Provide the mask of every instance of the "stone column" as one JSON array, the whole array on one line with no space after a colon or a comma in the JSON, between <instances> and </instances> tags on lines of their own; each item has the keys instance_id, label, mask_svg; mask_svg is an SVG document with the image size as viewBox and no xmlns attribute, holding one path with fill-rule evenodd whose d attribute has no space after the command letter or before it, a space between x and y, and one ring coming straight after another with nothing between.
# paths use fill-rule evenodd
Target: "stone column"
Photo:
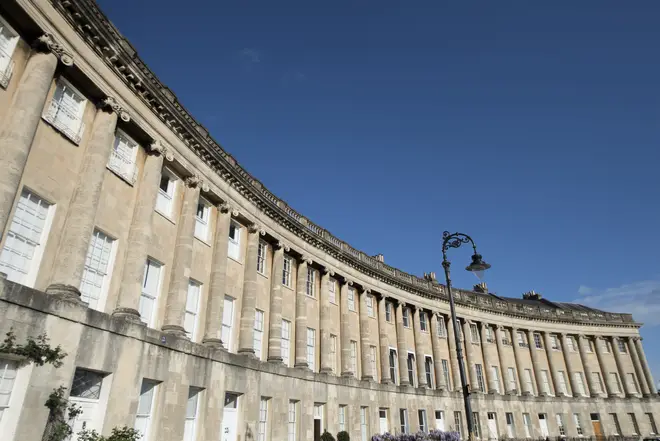
<instances>
[{"instance_id":1,"label":"stone column","mask_svg":"<svg viewBox=\"0 0 660 441\"><path fill-rule=\"evenodd\" d=\"M248 227L248 236L246 257L244 263L245 270L244 271L243 290L241 306L241 311L239 341L238 353L243 354L254 355L254 324L256 311L257 279L257 264L259 236L265 234L257 225L253 224Z\"/></svg>"},{"instance_id":2,"label":"stone column","mask_svg":"<svg viewBox=\"0 0 660 441\"><path fill-rule=\"evenodd\" d=\"M185 178L185 187L183 201L177 233L169 287L165 310L165 320L161 331L183 338L188 338L183 326L189 282L189 278L192 262L192 252L196 213L200 191L200 179L196 176Z\"/></svg>"},{"instance_id":3,"label":"stone column","mask_svg":"<svg viewBox=\"0 0 660 441\"><path fill-rule=\"evenodd\" d=\"M554 362L552 355L551 341L551 337L550 333L543 331L544 340L545 348L548 361L548 365L551 372L551 376L553 380L555 392L555 396L560 396L563 392L559 390L559 386L561 383L559 376L559 372Z\"/></svg>"},{"instance_id":4,"label":"stone column","mask_svg":"<svg viewBox=\"0 0 660 441\"><path fill-rule=\"evenodd\" d=\"M432 312L430 315L431 318L430 323L431 347L434 364L436 383L436 389L443 391L448 389L447 388L442 366L440 343L440 337L437 332L437 324L439 320L444 320L444 316L436 312Z\"/></svg>"},{"instance_id":5,"label":"stone column","mask_svg":"<svg viewBox=\"0 0 660 441\"><path fill-rule=\"evenodd\" d=\"M418 387L421 388L426 388L430 386L427 383L425 372L425 354L420 321L421 323L421 314L425 314L425 311L421 308L411 308L411 317L413 324L414 347L417 367Z\"/></svg>"},{"instance_id":6,"label":"stone column","mask_svg":"<svg viewBox=\"0 0 660 441\"><path fill-rule=\"evenodd\" d=\"M70 203L59 244L52 275L52 281L46 292L72 300L80 301L80 285L89 245L94 228L96 214L106 167L114 142L118 113L123 121L129 121L130 117L117 103L114 98L108 97L99 103L99 108L95 117L90 139L84 153L84 158Z\"/></svg>"},{"instance_id":7,"label":"stone column","mask_svg":"<svg viewBox=\"0 0 660 441\"><path fill-rule=\"evenodd\" d=\"M399 303L398 305L394 304L396 324L397 342L397 348L399 363L399 367L400 385L410 385L409 379L407 373L407 347L405 341L405 328L403 325L403 310L407 305L404 303Z\"/></svg>"},{"instance_id":8,"label":"stone column","mask_svg":"<svg viewBox=\"0 0 660 441\"><path fill-rule=\"evenodd\" d=\"M626 397L631 396L631 395L626 378L623 362L621 358L621 353L617 342L618 338L613 336L612 341L612 349L614 356L618 372L619 379L621 384L623 388L623 391Z\"/></svg>"},{"instance_id":9,"label":"stone column","mask_svg":"<svg viewBox=\"0 0 660 441\"><path fill-rule=\"evenodd\" d=\"M229 348L229 342L222 342L222 325L223 319L224 301L226 293L226 288L229 230L232 216L232 209L227 203L217 206L217 216L214 237L211 274L210 277L206 315L205 335L203 339L203 344L210 347L221 348ZM233 214L238 215L236 210Z\"/></svg>"},{"instance_id":10,"label":"stone column","mask_svg":"<svg viewBox=\"0 0 660 441\"><path fill-rule=\"evenodd\" d=\"M650 392L644 372L639 358L637 352L635 345L631 338L627 338L627 344L628 350L631 356L638 383L640 388L640 392L645 396L649 396Z\"/></svg>"},{"instance_id":11,"label":"stone column","mask_svg":"<svg viewBox=\"0 0 660 441\"><path fill-rule=\"evenodd\" d=\"M381 383L386 384L392 383L393 379L391 378L389 366L389 347L386 326L386 296L380 295L378 299L378 316L379 338L380 351L381 373Z\"/></svg>"},{"instance_id":12,"label":"stone column","mask_svg":"<svg viewBox=\"0 0 660 441\"><path fill-rule=\"evenodd\" d=\"M510 390L509 385L507 367L509 367L505 364L504 351L502 342L503 336L503 327L498 325L495 328L495 333L498 355L500 366L501 376L502 374L503 387L506 394L514 393L511 389Z\"/></svg>"},{"instance_id":13,"label":"stone column","mask_svg":"<svg viewBox=\"0 0 660 441\"><path fill-rule=\"evenodd\" d=\"M341 353L341 377L354 377L357 373L352 371L350 360L350 355L351 351L350 344L350 326L349 319L350 313L348 309L348 289L353 285L352 281L344 280L341 286L340 293L340 331Z\"/></svg>"},{"instance_id":14,"label":"stone column","mask_svg":"<svg viewBox=\"0 0 660 441\"><path fill-rule=\"evenodd\" d=\"M653 376L646 358L642 343L642 337L635 337L633 338L637 351L649 388L651 394L656 395L658 394L657 388L654 382Z\"/></svg>"},{"instance_id":15,"label":"stone column","mask_svg":"<svg viewBox=\"0 0 660 441\"><path fill-rule=\"evenodd\" d=\"M486 348L487 340L486 329L488 325L487 323L481 322L480 335L480 345L483 359L484 363L484 372L486 384L487 391L486 392L490 394L497 394L495 385L497 379L492 376L491 367L494 366L494 363L490 356L489 352Z\"/></svg>"},{"instance_id":16,"label":"stone column","mask_svg":"<svg viewBox=\"0 0 660 441\"><path fill-rule=\"evenodd\" d=\"M466 357L467 367L469 370L469 374L471 389L472 393L475 393L478 386L478 382L475 363L474 362L474 355L471 332L470 326L471 322L465 318L463 324L464 344Z\"/></svg>"},{"instance_id":17,"label":"stone column","mask_svg":"<svg viewBox=\"0 0 660 441\"><path fill-rule=\"evenodd\" d=\"M330 313L329 290L329 281L330 277L334 277L334 272L325 266L322 270L321 281L320 297L319 299L321 303L320 310L321 346L321 358L320 373L332 373L333 369L331 357L331 345L330 332L329 332L331 320Z\"/></svg>"},{"instance_id":18,"label":"stone column","mask_svg":"<svg viewBox=\"0 0 660 441\"><path fill-rule=\"evenodd\" d=\"M541 373L542 369L540 358L537 350L535 346L534 337L534 332L531 330L527 330L527 338L532 364L533 375L536 380L537 389L539 396L545 396L551 393L551 390L545 391L543 389L544 387Z\"/></svg>"},{"instance_id":19,"label":"stone column","mask_svg":"<svg viewBox=\"0 0 660 441\"><path fill-rule=\"evenodd\" d=\"M372 381L375 377L375 373L371 371L371 364L369 361L370 343L369 332L369 318L367 313L366 300L371 291L369 289L365 289L362 293L359 294L359 318L360 340L360 350L362 369L362 380Z\"/></svg>"},{"instance_id":20,"label":"stone column","mask_svg":"<svg viewBox=\"0 0 660 441\"><path fill-rule=\"evenodd\" d=\"M65 66L73 65L72 56L60 45L55 42L51 34L45 34L38 39L35 45L40 52L33 52L27 62L23 75L11 101L9 110L5 116L0 129L0 171L0 237L0 245L2 245L3 234L8 224L10 213L14 202L33 141L45 104L59 58Z\"/></svg>"},{"instance_id":21,"label":"stone column","mask_svg":"<svg viewBox=\"0 0 660 441\"><path fill-rule=\"evenodd\" d=\"M578 335L578 342L579 352L582 364L584 368L584 373L587 378L587 382L589 387L590 396L594 397L598 397L603 392L595 392L598 388L593 378L593 371L587 355L587 349L588 341L585 335L581 334L582 335Z\"/></svg>"},{"instance_id":22,"label":"stone column","mask_svg":"<svg viewBox=\"0 0 660 441\"><path fill-rule=\"evenodd\" d=\"M614 388L611 382L609 373L605 371L606 364L604 360L603 345L607 343L602 336L596 336L595 339L594 344L598 362L599 364L599 369L601 373L603 382L605 387L607 396L612 396Z\"/></svg>"},{"instance_id":23,"label":"stone column","mask_svg":"<svg viewBox=\"0 0 660 441\"><path fill-rule=\"evenodd\" d=\"M575 376L575 371L570 355L568 348L567 341L567 335L563 333L557 333L560 337L561 341L562 351L563 354L571 388L572 396L576 397L579 396L579 388L576 381Z\"/></svg>"},{"instance_id":24,"label":"stone column","mask_svg":"<svg viewBox=\"0 0 660 441\"><path fill-rule=\"evenodd\" d=\"M530 391L528 386L525 380L524 372L524 368L521 361L521 355L517 337L518 329L516 328L512 328L511 335L511 342L513 349L516 366L519 382L521 389L523 395L532 395L534 391Z\"/></svg>"},{"instance_id":25,"label":"stone column","mask_svg":"<svg viewBox=\"0 0 660 441\"><path fill-rule=\"evenodd\" d=\"M453 377L453 382L454 386L453 390L461 390L461 383L457 350L455 339L455 326L461 326L454 323L450 315L447 322L448 324L447 329L448 335L447 340L449 351L450 358L451 370Z\"/></svg>"},{"instance_id":26,"label":"stone column","mask_svg":"<svg viewBox=\"0 0 660 441\"><path fill-rule=\"evenodd\" d=\"M167 154L160 143L156 142L151 145L150 151L146 157L139 186L131 224L129 231L127 248L117 306L111 315L121 317L140 324L139 304L147 256L147 248L150 243L152 231L152 221L162 168L163 156Z\"/></svg>"}]
</instances>

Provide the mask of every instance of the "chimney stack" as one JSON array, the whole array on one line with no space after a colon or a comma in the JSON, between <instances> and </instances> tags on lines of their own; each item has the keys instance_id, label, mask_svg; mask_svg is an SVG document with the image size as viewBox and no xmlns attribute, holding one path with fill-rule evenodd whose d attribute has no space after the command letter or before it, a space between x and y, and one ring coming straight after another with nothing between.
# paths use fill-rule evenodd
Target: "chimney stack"
<instances>
[{"instance_id":1,"label":"chimney stack","mask_svg":"<svg viewBox=\"0 0 660 441\"><path fill-rule=\"evenodd\" d=\"M484 294L488 294L488 290L487 285L485 282L481 282L481 283L474 285L473 290L475 292Z\"/></svg>"}]
</instances>

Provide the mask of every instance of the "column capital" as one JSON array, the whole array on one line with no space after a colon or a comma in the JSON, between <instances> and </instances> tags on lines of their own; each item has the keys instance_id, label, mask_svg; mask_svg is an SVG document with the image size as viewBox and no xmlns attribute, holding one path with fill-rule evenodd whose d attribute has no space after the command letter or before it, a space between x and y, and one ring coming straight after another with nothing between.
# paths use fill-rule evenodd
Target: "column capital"
<instances>
[{"instance_id":1,"label":"column capital","mask_svg":"<svg viewBox=\"0 0 660 441\"><path fill-rule=\"evenodd\" d=\"M131 118L129 114L119 103L113 96L107 96L98 103L98 108L105 111L112 112L116 113L121 120L125 122L129 122Z\"/></svg>"},{"instance_id":2,"label":"column capital","mask_svg":"<svg viewBox=\"0 0 660 441\"><path fill-rule=\"evenodd\" d=\"M371 290L370 288L363 288L363 289L362 293L365 294L370 295L372 291Z\"/></svg>"},{"instance_id":3,"label":"column capital","mask_svg":"<svg viewBox=\"0 0 660 441\"><path fill-rule=\"evenodd\" d=\"M579 341L580 340L586 340L588 338L587 335L583 334L579 334L577 336Z\"/></svg>"},{"instance_id":4,"label":"column capital","mask_svg":"<svg viewBox=\"0 0 660 441\"><path fill-rule=\"evenodd\" d=\"M174 157L173 153L168 149L158 140L154 140L149 146L148 152L153 155L162 156L169 162L173 161Z\"/></svg>"},{"instance_id":5,"label":"column capital","mask_svg":"<svg viewBox=\"0 0 660 441\"><path fill-rule=\"evenodd\" d=\"M261 236L265 236L266 231L264 230L262 226L256 223L251 223L253 224L248 225L247 229L250 234L258 234Z\"/></svg>"},{"instance_id":6,"label":"column capital","mask_svg":"<svg viewBox=\"0 0 660 441\"><path fill-rule=\"evenodd\" d=\"M274 250L278 250L283 249L285 253L290 251L290 247L285 243L279 240L272 244L271 245Z\"/></svg>"},{"instance_id":7,"label":"column capital","mask_svg":"<svg viewBox=\"0 0 660 441\"><path fill-rule=\"evenodd\" d=\"M201 187L202 181L199 175L195 174L189 176L184 179L184 182L187 187L192 188Z\"/></svg>"},{"instance_id":8,"label":"column capital","mask_svg":"<svg viewBox=\"0 0 660 441\"><path fill-rule=\"evenodd\" d=\"M37 38L33 45L34 48L42 52L49 52L55 55L62 64L69 67L74 65L74 61L72 53L59 43L55 39L53 35L49 33L45 33Z\"/></svg>"},{"instance_id":9,"label":"column capital","mask_svg":"<svg viewBox=\"0 0 660 441\"><path fill-rule=\"evenodd\" d=\"M605 340L606 338L606 337L599 335L598 335L594 337L596 341L597 340Z\"/></svg>"},{"instance_id":10,"label":"column capital","mask_svg":"<svg viewBox=\"0 0 660 441\"><path fill-rule=\"evenodd\" d=\"M231 213L232 216L236 217L240 215L240 211L238 210L229 203L225 201L217 205L218 210L223 213Z\"/></svg>"},{"instance_id":11,"label":"column capital","mask_svg":"<svg viewBox=\"0 0 660 441\"><path fill-rule=\"evenodd\" d=\"M634 342L641 341L639 342L643 341L643 337L639 336L634 336L636 337L631 337Z\"/></svg>"},{"instance_id":12,"label":"column capital","mask_svg":"<svg viewBox=\"0 0 660 441\"><path fill-rule=\"evenodd\" d=\"M312 258L310 256L306 255L300 255L302 256L298 259L300 264L305 263L310 266L313 262Z\"/></svg>"},{"instance_id":13,"label":"column capital","mask_svg":"<svg viewBox=\"0 0 660 441\"><path fill-rule=\"evenodd\" d=\"M322 266L321 269L322 274L327 274L331 277L335 277L335 273L331 268L326 266Z\"/></svg>"}]
</instances>

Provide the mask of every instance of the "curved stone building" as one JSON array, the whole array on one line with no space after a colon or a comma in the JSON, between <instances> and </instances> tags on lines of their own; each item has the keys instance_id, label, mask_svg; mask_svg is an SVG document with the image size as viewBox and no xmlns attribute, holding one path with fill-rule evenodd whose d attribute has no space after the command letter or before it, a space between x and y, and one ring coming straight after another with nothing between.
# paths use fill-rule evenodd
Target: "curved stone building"
<instances>
[{"instance_id":1,"label":"curved stone building","mask_svg":"<svg viewBox=\"0 0 660 441\"><path fill-rule=\"evenodd\" d=\"M458 323L451 324L446 289L431 275L421 278L401 271L350 246L287 205L241 167L207 132L147 66L92 0L3 0L0 4L0 234L0 333L13 329L19 341L45 333L68 354L61 367L39 366L0 352L0 432L2 440L40 440L49 414L44 403L55 386L63 385L83 411L73 425L109 433L114 426L138 427L147 441L281 441L310 441L321 431L348 431L354 440L367 440L373 433L439 429L466 431L453 331L460 327L479 439L595 436L646 436L657 432L658 396L633 316L547 300L532 291L517 299L492 295L484 285L456 292Z\"/></svg>"}]
</instances>

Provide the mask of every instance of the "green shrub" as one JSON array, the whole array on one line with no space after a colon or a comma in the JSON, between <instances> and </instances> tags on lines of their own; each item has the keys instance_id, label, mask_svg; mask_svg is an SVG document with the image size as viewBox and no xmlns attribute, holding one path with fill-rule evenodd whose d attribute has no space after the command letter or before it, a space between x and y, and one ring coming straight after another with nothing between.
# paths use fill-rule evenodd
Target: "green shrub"
<instances>
[{"instance_id":1,"label":"green shrub","mask_svg":"<svg viewBox=\"0 0 660 441\"><path fill-rule=\"evenodd\" d=\"M347 431L342 431L337 434L337 441L350 441L350 437Z\"/></svg>"},{"instance_id":2,"label":"green shrub","mask_svg":"<svg viewBox=\"0 0 660 441\"><path fill-rule=\"evenodd\" d=\"M323 441L335 441L335 439L331 433L330 433L326 430L324 430L324 432L321 436L320 440Z\"/></svg>"},{"instance_id":3,"label":"green shrub","mask_svg":"<svg viewBox=\"0 0 660 441\"><path fill-rule=\"evenodd\" d=\"M105 437L92 430L91 431L85 430L78 433L78 440L81 441L137 441L142 435L135 429L124 426L120 428L113 428L110 437Z\"/></svg>"}]
</instances>

